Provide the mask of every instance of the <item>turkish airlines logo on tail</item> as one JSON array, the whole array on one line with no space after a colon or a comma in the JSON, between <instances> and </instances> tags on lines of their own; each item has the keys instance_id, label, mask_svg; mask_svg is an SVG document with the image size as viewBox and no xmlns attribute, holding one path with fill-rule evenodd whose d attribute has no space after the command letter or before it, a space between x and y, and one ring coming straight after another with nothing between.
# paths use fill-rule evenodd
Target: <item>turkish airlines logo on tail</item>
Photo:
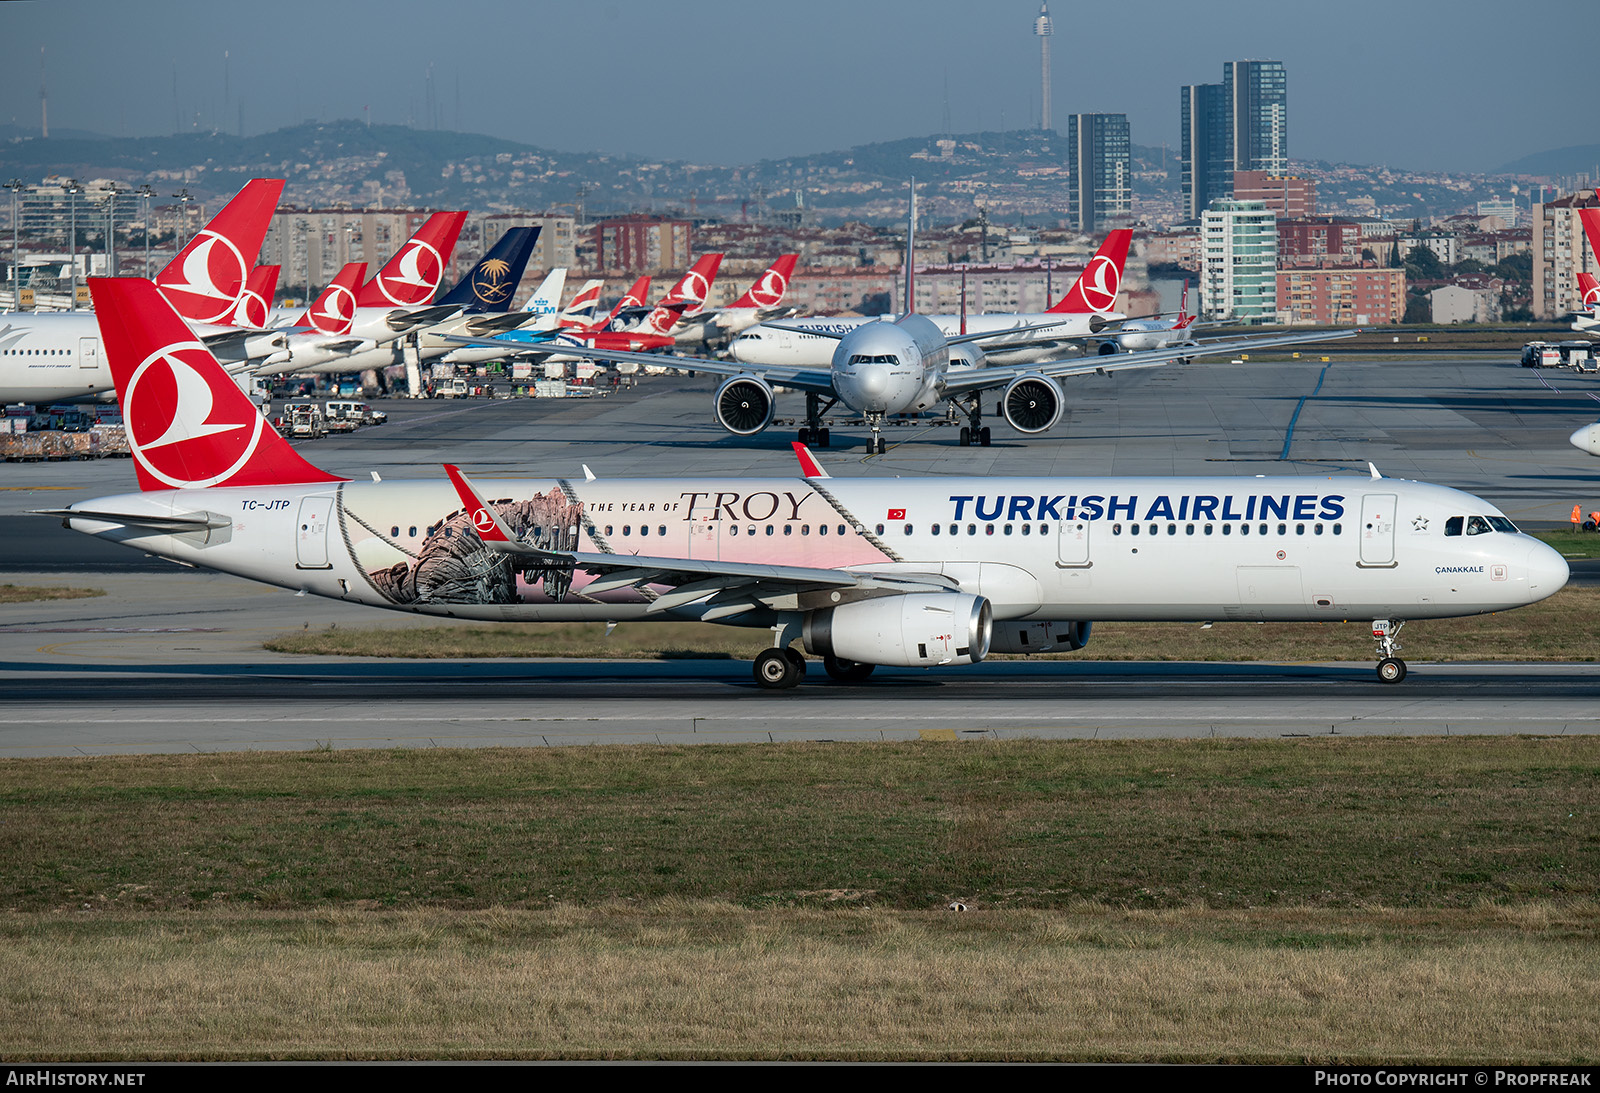
<instances>
[{"instance_id":1,"label":"turkish airlines logo on tail","mask_svg":"<svg viewBox=\"0 0 1600 1093\"><path fill-rule=\"evenodd\" d=\"M438 251L426 241L412 238L395 261L387 264L377 277L378 288L386 299L399 306L409 306L426 302L438 287L443 275L444 263ZM398 272L388 272L392 265Z\"/></svg>"},{"instance_id":2,"label":"turkish airlines logo on tail","mask_svg":"<svg viewBox=\"0 0 1600 1093\"><path fill-rule=\"evenodd\" d=\"M1596 283L1586 290L1582 298L1582 306L1586 309L1595 307L1600 301L1600 283Z\"/></svg>"},{"instance_id":3,"label":"turkish airlines logo on tail","mask_svg":"<svg viewBox=\"0 0 1600 1093\"><path fill-rule=\"evenodd\" d=\"M671 297L672 301L688 300L696 304L703 304L709 295L709 283L703 274L696 270L692 269L686 273Z\"/></svg>"},{"instance_id":4,"label":"turkish airlines logo on tail","mask_svg":"<svg viewBox=\"0 0 1600 1093\"><path fill-rule=\"evenodd\" d=\"M750 291L750 296L757 306L763 308L776 306L786 294L788 281L786 277L775 269L768 269Z\"/></svg>"},{"instance_id":5,"label":"turkish airlines logo on tail","mask_svg":"<svg viewBox=\"0 0 1600 1093\"><path fill-rule=\"evenodd\" d=\"M494 530L495 524L493 516L484 507L478 507L471 516L474 529L481 533L486 533Z\"/></svg>"},{"instance_id":6,"label":"turkish airlines logo on tail","mask_svg":"<svg viewBox=\"0 0 1600 1093\"><path fill-rule=\"evenodd\" d=\"M240 298L232 316L233 325L244 327L265 328L269 317L270 310L266 301L261 294L247 287Z\"/></svg>"},{"instance_id":7,"label":"turkish airlines logo on tail","mask_svg":"<svg viewBox=\"0 0 1600 1093\"><path fill-rule=\"evenodd\" d=\"M146 357L134 371L122 395L130 449L143 470L162 483L175 488L206 488L228 479L246 465L260 444L265 422L199 342L188 342L165 346ZM236 407L240 420L213 420L218 402ZM226 384L221 391L212 384Z\"/></svg>"},{"instance_id":8,"label":"turkish airlines logo on tail","mask_svg":"<svg viewBox=\"0 0 1600 1093\"><path fill-rule=\"evenodd\" d=\"M1114 308L1119 291L1122 274L1116 263L1110 257L1096 254L1083 273L1080 283L1084 298L1093 311L1101 313L1111 312Z\"/></svg>"},{"instance_id":9,"label":"turkish airlines logo on tail","mask_svg":"<svg viewBox=\"0 0 1600 1093\"><path fill-rule=\"evenodd\" d=\"M344 335L350 332L356 307L356 300L351 288L334 282L320 296L310 316L313 326L320 332L332 335Z\"/></svg>"},{"instance_id":10,"label":"turkish airlines logo on tail","mask_svg":"<svg viewBox=\"0 0 1600 1093\"><path fill-rule=\"evenodd\" d=\"M176 278L159 281L158 286L176 310L190 321L209 323L222 321L234 309L247 278L248 264L232 240L208 228L202 231L188 247Z\"/></svg>"}]
</instances>

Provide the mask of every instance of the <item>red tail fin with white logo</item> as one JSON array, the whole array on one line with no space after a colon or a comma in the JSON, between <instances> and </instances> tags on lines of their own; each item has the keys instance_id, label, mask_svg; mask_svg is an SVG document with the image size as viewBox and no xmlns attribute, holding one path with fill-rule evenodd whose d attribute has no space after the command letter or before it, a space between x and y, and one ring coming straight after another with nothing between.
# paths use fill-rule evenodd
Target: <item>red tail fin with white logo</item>
<instances>
[{"instance_id":1,"label":"red tail fin with white logo","mask_svg":"<svg viewBox=\"0 0 1600 1093\"><path fill-rule=\"evenodd\" d=\"M783 254L752 284L749 290L729 306L734 309L776 307L781 303L785 295L798 258L798 254Z\"/></svg>"},{"instance_id":2,"label":"red tail fin with white logo","mask_svg":"<svg viewBox=\"0 0 1600 1093\"><path fill-rule=\"evenodd\" d=\"M1600 306L1600 281L1593 275L1586 272L1579 272L1577 276L1581 295L1580 307L1585 310L1590 310Z\"/></svg>"},{"instance_id":3,"label":"red tail fin with white logo","mask_svg":"<svg viewBox=\"0 0 1600 1093\"><path fill-rule=\"evenodd\" d=\"M281 180L252 179L158 274L155 282L171 306L186 320L197 323L226 323L238 304L263 241L285 182Z\"/></svg>"},{"instance_id":4,"label":"red tail fin with white logo","mask_svg":"<svg viewBox=\"0 0 1600 1093\"><path fill-rule=\"evenodd\" d=\"M132 278L90 278L89 283L104 347L119 399L141 490L150 491L217 486L255 486L344 481L309 464L272 428L151 281Z\"/></svg>"},{"instance_id":5,"label":"red tail fin with white logo","mask_svg":"<svg viewBox=\"0 0 1600 1093\"><path fill-rule=\"evenodd\" d=\"M1189 281L1185 279L1180 305L1179 319L1174 323L1173 330L1178 331L1187 329L1197 318L1197 314L1190 314L1187 310L1187 299L1189 288Z\"/></svg>"},{"instance_id":6,"label":"red tail fin with white logo","mask_svg":"<svg viewBox=\"0 0 1600 1093\"><path fill-rule=\"evenodd\" d=\"M648 294L651 281L649 275L639 278L602 321L586 326L578 325L579 329L590 332L608 329L611 325L626 309L644 307L644 301ZM574 325L563 322L563 326Z\"/></svg>"},{"instance_id":7,"label":"red tail fin with white logo","mask_svg":"<svg viewBox=\"0 0 1600 1093\"><path fill-rule=\"evenodd\" d=\"M670 308L682 304L681 314L694 315L704 308L724 256L718 253L704 255L684 274L663 299L660 306Z\"/></svg>"},{"instance_id":8,"label":"red tail fin with white logo","mask_svg":"<svg viewBox=\"0 0 1600 1093\"><path fill-rule=\"evenodd\" d=\"M434 213L400 248L357 295L357 307L417 306L432 300L449 267L455 246L468 213L463 211Z\"/></svg>"},{"instance_id":9,"label":"red tail fin with white logo","mask_svg":"<svg viewBox=\"0 0 1600 1093\"><path fill-rule=\"evenodd\" d=\"M1584 208L1578 210L1580 218L1592 252L1596 257L1600 259L1600 208Z\"/></svg>"},{"instance_id":10,"label":"red tail fin with white logo","mask_svg":"<svg viewBox=\"0 0 1600 1093\"><path fill-rule=\"evenodd\" d=\"M251 273L245 289L228 321L229 325L246 328L263 329L269 320L281 266L257 266Z\"/></svg>"},{"instance_id":11,"label":"red tail fin with white logo","mask_svg":"<svg viewBox=\"0 0 1600 1093\"><path fill-rule=\"evenodd\" d=\"M1111 232L1062 300L1047 310L1054 314L1104 314L1114 311L1132 234L1130 229L1118 229Z\"/></svg>"},{"instance_id":12,"label":"red tail fin with white logo","mask_svg":"<svg viewBox=\"0 0 1600 1093\"><path fill-rule=\"evenodd\" d=\"M351 332L356 306L356 294L365 278L367 263L360 262L346 264L306 311L293 324L299 327L309 326L323 334L342 336Z\"/></svg>"}]
</instances>

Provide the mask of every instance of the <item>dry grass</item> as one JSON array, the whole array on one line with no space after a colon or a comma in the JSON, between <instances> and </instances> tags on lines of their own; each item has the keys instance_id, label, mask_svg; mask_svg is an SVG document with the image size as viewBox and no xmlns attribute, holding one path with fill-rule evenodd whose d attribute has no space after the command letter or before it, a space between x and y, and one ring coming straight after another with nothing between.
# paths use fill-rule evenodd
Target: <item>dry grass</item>
<instances>
[{"instance_id":1,"label":"dry grass","mask_svg":"<svg viewBox=\"0 0 1600 1093\"><path fill-rule=\"evenodd\" d=\"M1538 907L1535 923L1482 910L1440 915L1378 910L1338 914L1298 910L1221 915L1191 909L1158 914L1086 906L1063 912L896 913L877 910L752 911L716 902L666 901L582 909L310 913L257 917L10 916L0 927L1 1054L13 1058L617 1058L1226 1060L1284 1062L1593 1062L1600 1039L1600 978L1591 955L1596 908Z\"/></svg>"},{"instance_id":2,"label":"dry grass","mask_svg":"<svg viewBox=\"0 0 1600 1093\"><path fill-rule=\"evenodd\" d=\"M8 584L0 584L0 604L82 598L103 596L105 591L98 589L57 586L32 586Z\"/></svg>"},{"instance_id":3,"label":"dry grass","mask_svg":"<svg viewBox=\"0 0 1600 1093\"><path fill-rule=\"evenodd\" d=\"M0 761L0 1056L11 1058L731 1058L1594 1062L1600 1042L1600 824L1600 738L1588 737L633 747L138 756Z\"/></svg>"},{"instance_id":4,"label":"dry grass","mask_svg":"<svg viewBox=\"0 0 1600 1093\"><path fill-rule=\"evenodd\" d=\"M621 624L608 639L601 624L492 624L399 629L369 628L290 633L266 642L266 649L282 653L421 658L522 658L555 657L643 659L706 657L748 659L771 642L770 632L695 623L653 622ZM1267 623L1219 622L1207 630L1194 623L1096 623L1090 645L1085 650L1027 659L1206 661L1367 661L1374 655L1369 619L1334 623ZM1419 661L1589 661L1596 658L1595 619L1600 616L1600 588L1569 587L1538 604L1511 612L1460 619L1419 620L1408 623L1403 635L1407 658Z\"/></svg>"}]
</instances>

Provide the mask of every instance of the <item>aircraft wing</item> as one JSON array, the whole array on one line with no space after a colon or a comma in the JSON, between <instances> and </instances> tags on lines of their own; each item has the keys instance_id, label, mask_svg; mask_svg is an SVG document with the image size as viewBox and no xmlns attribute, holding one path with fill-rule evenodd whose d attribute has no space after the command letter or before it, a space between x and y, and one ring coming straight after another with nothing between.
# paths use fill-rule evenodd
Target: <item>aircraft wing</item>
<instances>
[{"instance_id":1,"label":"aircraft wing","mask_svg":"<svg viewBox=\"0 0 1600 1093\"><path fill-rule=\"evenodd\" d=\"M1076 357L1030 364L993 366L948 374L943 382L946 395L962 394L1007 384L1026 373L1055 378L1159 366L1184 358L1252 352L1265 348L1336 340L1355 336L1357 329L1298 334L1237 338L1162 349L1088 357Z\"/></svg>"},{"instance_id":2,"label":"aircraft wing","mask_svg":"<svg viewBox=\"0 0 1600 1093\"><path fill-rule=\"evenodd\" d=\"M610 361L627 361L655 367L664 367L723 376L756 376L772 384L810 392L833 394L832 373L825 369L779 366L750 365L694 356L612 350L568 345L558 342L536 342L525 347L531 350ZM452 336L449 340L472 344L503 346L505 341L479 340Z\"/></svg>"},{"instance_id":3,"label":"aircraft wing","mask_svg":"<svg viewBox=\"0 0 1600 1093\"><path fill-rule=\"evenodd\" d=\"M457 466L443 465L485 548L554 566L569 567L598 576L581 590L589 596L629 586L666 585L673 589L652 601L649 613L666 611L708 599L710 610L701 617L710 620L763 607L790 606L808 593L844 588L894 589L908 591L959 591L959 583L939 573L879 573L769 564L573 551L553 551L520 540Z\"/></svg>"}]
</instances>

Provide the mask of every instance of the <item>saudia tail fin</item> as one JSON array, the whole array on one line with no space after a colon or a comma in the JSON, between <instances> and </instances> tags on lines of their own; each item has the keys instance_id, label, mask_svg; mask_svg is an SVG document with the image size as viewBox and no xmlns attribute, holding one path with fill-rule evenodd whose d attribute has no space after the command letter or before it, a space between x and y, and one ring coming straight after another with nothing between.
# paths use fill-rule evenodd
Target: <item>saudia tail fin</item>
<instances>
[{"instance_id":1,"label":"saudia tail fin","mask_svg":"<svg viewBox=\"0 0 1600 1093\"><path fill-rule=\"evenodd\" d=\"M281 267L276 265L255 267L252 271L239 301L228 320L228 325L244 328L263 329L269 320Z\"/></svg>"},{"instance_id":2,"label":"saudia tail fin","mask_svg":"<svg viewBox=\"0 0 1600 1093\"><path fill-rule=\"evenodd\" d=\"M346 264L306 311L295 321L294 326L309 326L321 333L337 336L348 334L352 328L356 306L357 293L365 278L367 265L364 261Z\"/></svg>"},{"instance_id":3,"label":"saudia tail fin","mask_svg":"<svg viewBox=\"0 0 1600 1093\"><path fill-rule=\"evenodd\" d=\"M436 305L448 305L492 312L507 312L541 229L537 227L513 227L507 231L487 254L446 294L436 301Z\"/></svg>"},{"instance_id":4,"label":"saudia tail fin","mask_svg":"<svg viewBox=\"0 0 1600 1093\"><path fill-rule=\"evenodd\" d=\"M307 463L270 425L150 280L130 278L91 278L88 282L123 416L141 490L150 491L217 486L252 486L343 481Z\"/></svg>"},{"instance_id":5,"label":"saudia tail fin","mask_svg":"<svg viewBox=\"0 0 1600 1093\"><path fill-rule=\"evenodd\" d=\"M718 253L704 255L684 274L663 299L660 306L671 307L680 304L688 304L681 310L685 314L693 316L704 307L710 295L711 287L715 280L724 256Z\"/></svg>"},{"instance_id":6,"label":"saudia tail fin","mask_svg":"<svg viewBox=\"0 0 1600 1093\"><path fill-rule=\"evenodd\" d=\"M157 274L156 283L168 302L184 319L196 323L225 323L238 305L285 183L281 180L256 179L251 181Z\"/></svg>"},{"instance_id":7,"label":"saudia tail fin","mask_svg":"<svg viewBox=\"0 0 1600 1093\"><path fill-rule=\"evenodd\" d=\"M429 303L438 289L449 267L459 234L467 216L465 211L435 213L412 235L357 295L357 307L414 306Z\"/></svg>"},{"instance_id":8,"label":"saudia tail fin","mask_svg":"<svg viewBox=\"0 0 1600 1093\"><path fill-rule=\"evenodd\" d=\"M789 282L798 259L798 254L784 254L779 257L752 285L740 298L729 306L734 309L753 308L771 308L779 305L786 294Z\"/></svg>"},{"instance_id":9,"label":"saudia tail fin","mask_svg":"<svg viewBox=\"0 0 1600 1093\"><path fill-rule=\"evenodd\" d=\"M1048 313L1083 314L1104 314L1114 311L1132 234L1130 229L1115 229L1107 237L1063 299L1048 309Z\"/></svg>"}]
</instances>

